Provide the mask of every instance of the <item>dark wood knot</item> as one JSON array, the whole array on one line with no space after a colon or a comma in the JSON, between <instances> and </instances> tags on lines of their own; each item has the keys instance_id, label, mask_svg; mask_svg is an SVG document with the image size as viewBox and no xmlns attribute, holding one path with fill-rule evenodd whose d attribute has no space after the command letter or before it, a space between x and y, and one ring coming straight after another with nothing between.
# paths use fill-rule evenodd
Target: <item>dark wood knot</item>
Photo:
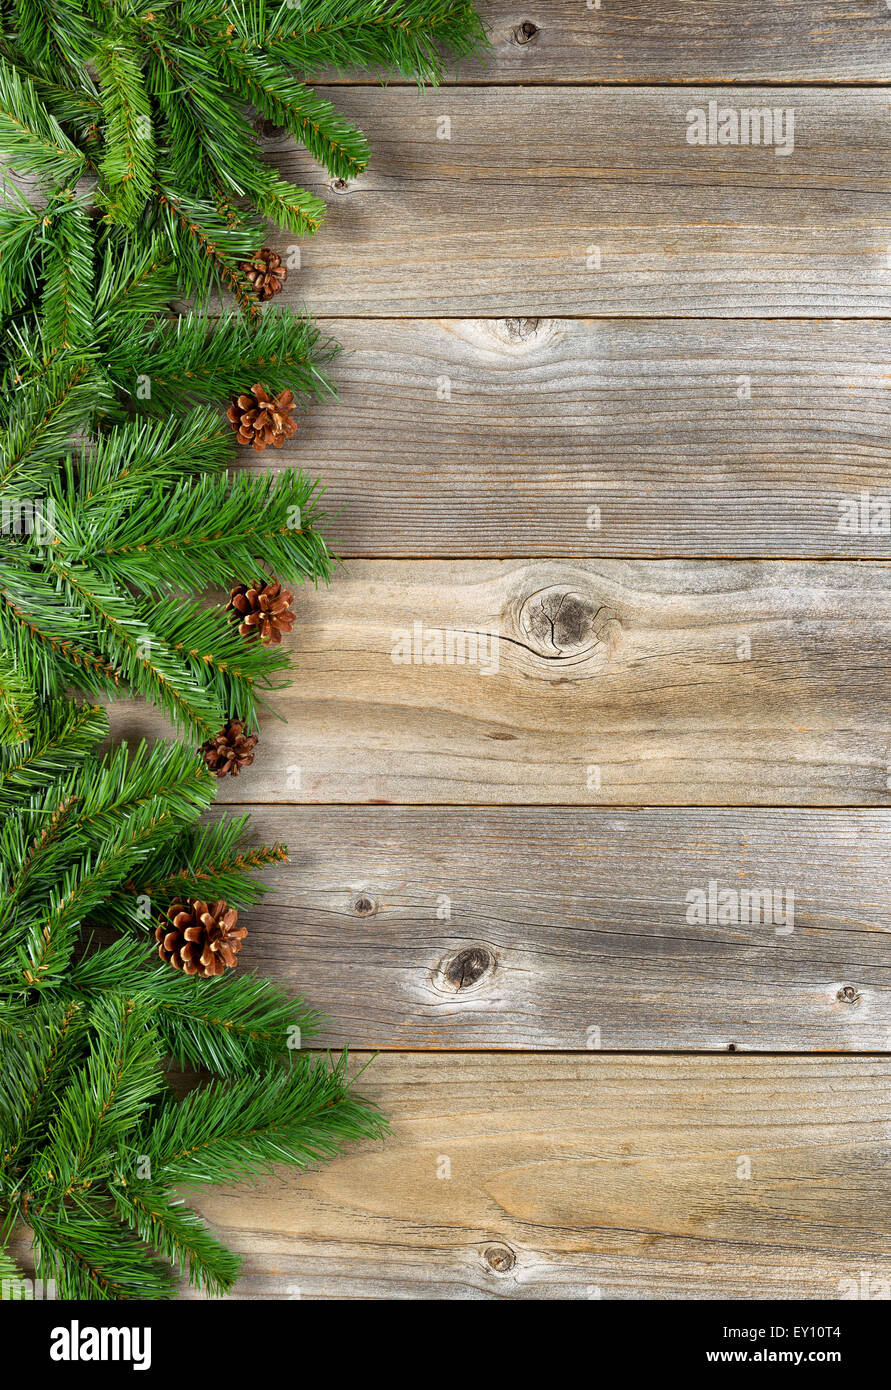
<instances>
[{"instance_id":1,"label":"dark wood knot","mask_svg":"<svg viewBox=\"0 0 891 1390\"><path fill-rule=\"evenodd\" d=\"M493 954L485 946L475 946L462 949L443 962L441 969L442 979L444 986L456 992L474 986L494 969L495 962Z\"/></svg>"},{"instance_id":2,"label":"dark wood knot","mask_svg":"<svg viewBox=\"0 0 891 1390\"><path fill-rule=\"evenodd\" d=\"M540 31L539 27L534 22L527 20L516 26L513 31L513 39L517 44L524 45L529 43L536 38Z\"/></svg>"},{"instance_id":3,"label":"dark wood knot","mask_svg":"<svg viewBox=\"0 0 891 1390\"><path fill-rule=\"evenodd\" d=\"M350 186L349 182L345 179L340 177L331 181L330 186L334 192L342 193L348 191Z\"/></svg>"},{"instance_id":4,"label":"dark wood knot","mask_svg":"<svg viewBox=\"0 0 891 1390\"><path fill-rule=\"evenodd\" d=\"M513 1251L505 1245L494 1245L487 1248L484 1255L486 1262L493 1271L500 1274L509 1272L516 1263L516 1257Z\"/></svg>"},{"instance_id":5,"label":"dark wood knot","mask_svg":"<svg viewBox=\"0 0 891 1390\"><path fill-rule=\"evenodd\" d=\"M839 989L837 993L837 998L839 1002L854 1003L858 1001L861 996L859 991L850 984Z\"/></svg>"},{"instance_id":6,"label":"dark wood knot","mask_svg":"<svg viewBox=\"0 0 891 1390\"><path fill-rule=\"evenodd\" d=\"M563 585L551 585L529 596L521 605L519 619L521 631L537 654L550 659L581 655L602 645L612 654L621 639L622 625L616 613L577 589Z\"/></svg>"},{"instance_id":7,"label":"dark wood knot","mask_svg":"<svg viewBox=\"0 0 891 1390\"><path fill-rule=\"evenodd\" d=\"M255 132L263 138L275 138L286 133L285 128L276 122L258 114L251 122L252 127Z\"/></svg>"},{"instance_id":8,"label":"dark wood knot","mask_svg":"<svg viewBox=\"0 0 891 1390\"><path fill-rule=\"evenodd\" d=\"M358 915L363 916L373 915L377 910L377 902L365 893L361 893L354 898L351 905L352 911Z\"/></svg>"}]
</instances>

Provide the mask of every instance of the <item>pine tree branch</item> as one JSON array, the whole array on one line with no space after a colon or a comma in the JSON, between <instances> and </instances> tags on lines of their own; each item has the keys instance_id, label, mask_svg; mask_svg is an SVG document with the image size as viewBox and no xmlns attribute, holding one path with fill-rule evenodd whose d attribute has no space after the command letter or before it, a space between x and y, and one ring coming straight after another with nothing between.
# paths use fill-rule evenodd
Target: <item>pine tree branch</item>
<instances>
[{"instance_id":1,"label":"pine tree branch","mask_svg":"<svg viewBox=\"0 0 891 1390\"><path fill-rule=\"evenodd\" d=\"M92 332L93 233L85 212L72 196L57 216L57 240L46 248L43 261L43 303L42 308L43 330L48 339L65 349L89 343Z\"/></svg>"},{"instance_id":2,"label":"pine tree branch","mask_svg":"<svg viewBox=\"0 0 891 1390\"><path fill-rule=\"evenodd\" d=\"M6 162L19 173L36 176L40 181L63 187L72 187L87 169L87 158L68 138L37 95L30 80L21 74L7 61L0 56L0 136Z\"/></svg>"},{"instance_id":3,"label":"pine tree branch","mask_svg":"<svg viewBox=\"0 0 891 1390\"><path fill-rule=\"evenodd\" d=\"M135 607L98 574L85 565L66 560L55 550L47 565L48 571L57 578L69 600L80 603L95 618L100 648L136 692L148 695L181 726L194 728L210 738L222 724L221 711L208 688L195 679L184 663L177 660L164 641L158 637Z\"/></svg>"},{"instance_id":4,"label":"pine tree branch","mask_svg":"<svg viewBox=\"0 0 891 1390\"><path fill-rule=\"evenodd\" d=\"M167 1105L154 1118L151 1133L144 1136L145 1151L152 1158L153 1170L171 1183L207 1184L270 1172L279 1161L301 1168L339 1154L346 1142L381 1137L385 1127L375 1107L351 1094L346 1082L346 1057L332 1067L324 1060L297 1053L293 1067L286 1071L268 1070L193 1091L176 1106Z\"/></svg>"},{"instance_id":5,"label":"pine tree branch","mask_svg":"<svg viewBox=\"0 0 891 1390\"><path fill-rule=\"evenodd\" d=\"M100 165L100 172L107 188L102 199L108 221L133 227L151 191L155 164L155 148L152 130L152 110L131 36L125 29L121 35L100 44L92 57L99 76L100 95L105 125L105 153Z\"/></svg>"},{"instance_id":6,"label":"pine tree branch","mask_svg":"<svg viewBox=\"0 0 891 1390\"><path fill-rule=\"evenodd\" d=\"M241 1257L226 1249L211 1233L200 1218L158 1186L143 1181L112 1189L114 1203L118 1214L146 1244L158 1249L182 1274L187 1272L191 1286L207 1291L212 1296L221 1296L231 1290L241 1266Z\"/></svg>"},{"instance_id":7,"label":"pine tree branch","mask_svg":"<svg viewBox=\"0 0 891 1390\"><path fill-rule=\"evenodd\" d=\"M83 762L92 752L97 742L106 735L108 727L107 715L100 707L87 705L77 706L68 701L59 701L46 706L37 720L28 740L16 746L0 743L0 812L8 812L43 791L55 781Z\"/></svg>"}]
</instances>

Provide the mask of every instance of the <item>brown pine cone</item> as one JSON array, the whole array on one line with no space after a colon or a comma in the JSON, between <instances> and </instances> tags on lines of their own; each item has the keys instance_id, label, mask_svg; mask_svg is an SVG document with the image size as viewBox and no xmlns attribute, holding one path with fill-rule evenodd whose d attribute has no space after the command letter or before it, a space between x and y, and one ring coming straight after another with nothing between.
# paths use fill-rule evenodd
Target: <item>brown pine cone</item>
<instances>
[{"instance_id":1,"label":"brown pine cone","mask_svg":"<svg viewBox=\"0 0 891 1390\"><path fill-rule=\"evenodd\" d=\"M242 721L231 718L215 737L204 742L198 750L204 754L204 761L210 771L219 778L229 775L238 775L242 768L251 764L254 758L254 750L259 741L257 735L246 735Z\"/></svg>"},{"instance_id":2,"label":"brown pine cone","mask_svg":"<svg viewBox=\"0 0 891 1390\"><path fill-rule=\"evenodd\" d=\"M239 632L246 637L260 635L262 642L276 644L281 642L282 634L291 632L296 616L290 606L293 597L290 591L284 590L278 581L274 579L264 584L257 580L252 586L241 584L231 589L227 610L232 610L241 617Z\"/></svg>"},{"instance_id":3,"label":"brown pine cone","mask_svg":"<svg viewBox=\"0 0 891 1390\"><path fill-rule=\"evenodd\" d=\"M281 291L288 275L288 271L278 253L268 246L264 246L251 261L242 262L240 268L251 283L260 301L268 301Z\"/></svg>"},{"instance_id":4,"label":"brown pine cone","mask_svg":"<svg viewBox=\"0 0 891 1390\"><path fill-rule=\"evenodd\" d=\"M227 416L237 434L238 442L243 445L250 444L256 451L263 452L270 443L277 448L283 447L284 441L296 432L297 424L291 414L295 404L293 393L286 389L272 398L262 385L256 384L251 387L251 393L244 393L234 398L227 412Z\"/></svg>"},{"instance_id":5,"label":"brown pine cone","mask_svg":"<svg viewBox=\"0 0 891 1390\"><path fill-rule=\"evenodd\" d=\"M211 902L189 899L185 901L176 900L168 909L165 918L157 928L155 934L161 959L187 974L208 977L221 975L226 968L235 967L242 942L247 933L245 928L236 926L238 913L223 901Z\"/></svg>"}]
</instances>

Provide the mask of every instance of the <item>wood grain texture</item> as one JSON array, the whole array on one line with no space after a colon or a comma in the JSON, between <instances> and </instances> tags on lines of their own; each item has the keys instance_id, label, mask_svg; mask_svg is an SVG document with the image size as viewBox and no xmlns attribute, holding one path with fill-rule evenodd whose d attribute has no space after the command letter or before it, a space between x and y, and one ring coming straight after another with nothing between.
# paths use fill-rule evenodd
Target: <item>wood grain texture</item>
<instances>
[{"instance_id":1,"label":"wood grain texture","mask_svg":"<svg viewBox=\"0 0 891 1390\"><path fill-rule=\"evenodd\" d=\"M888 945L891 928L891 812L636 810L347 807L343 808L254 807L251 832L261 842L285 841L292 861L265 874L272 896L242 918L249 930L242 961L257 964L330 1018L320 1043L375 1048L461 1048L563 1050L885 1050L891 1048L891 980ZM720 892L771 888L783 920L744 922L728 897L723 921L687 922L689 890L707 891L712 880Z\"/></svg>"},{"instance_id":2,"label":"wood grain texture","mask_svg":"<svg viewBox=\"0 0 891 1390\"><path fill-rule=\"evenodd\" d=\"M240 1297L581 1298L843 1297L865 1270L877 1292L891 1279L888 1188L886 1178L890 1064L883 1059L848 1059L441 1055L378 1056L360 1082L392 1118L393 1137L303 1177L197 1195L197 1203L219 1233L247 1257ZM751 1178L739 1177L749 1159Z\"/></svg>"},{"instance_id":3,"label":"wood grain texture","mask_svg":"<svg viewBox=\"0 0 891 1390\"><path fill-rule=\"evenodd\" d=\"M891 448L888 425L891 352L887 324L862 321L446 320L342 321L326 325L346 348L333 370L341 399L312 407L292 444L274 458L243 449L239 461L260 470L288 463L318 471L325 482L334 549L343 556L788 556L891 557L891 525L857 535L839 533L840 517L865 489L876 500L891 494Z\"/></svg>"},{"instance_id":4,"label":"wood grain texture","mask_svg":"<svg viewBox=\"0 0 891 1390\"><path fill-rule=\"evenodd\" d=\"M784 317L809 315L859 317L891 313L889 158L891 151L887 93L871 89L743 88L732 90L733 108L793 108L795 115L795 150L786 158L765 146L696 146L686 143L688 110L730 100L726 88L627 88L389 89L325 87L344 114L366 128L374 153L369 171L342 191L285 136L269 140L270 155L281 170L328 200L326 229L303 247L303 271L290 276L285 293L316 313L341 316L458 315ZM450 139L437 139L440 117L450 121Z\"/></svg>"},{"instance_id":5,"label":"wood grain texture","mask_svg":"<svg viewBox=\"0 0 891 1390\"><path fill-rule=\"evenodd\" d=\"M480 7L490 28L493 51L484 64L466 61L449 78L464 83L706 82L711 83L750 81L880 83L888 81L891 17L879 0L854 0L841 6L836 0L688 0L668 6L660 0L600 0L599 9L580 0L546 0L525 4L510 0L486 0ZM352 83L373 80L358 73L330 76L330 80Z\"/></svg>"},{"instance_id":6,"label":"wood grain texture","mask_svg":"<svg viewBox=\"0 0 891 1390\"><path fill-rule=\"evenodd\" d=\"M888 805L891 801L891 719L887 698L891 659L891 568L887 563L604 561L351 561L330 591L301 590L296 596L295 652L299 665L292 685L272 698L286 725L265 721L269 741L247 776L222 782L220 799L230 801L661 805ZM139 705L116 705L111 714L115 735L160 732L168 726Z\"/></svg>"}]
</instances>

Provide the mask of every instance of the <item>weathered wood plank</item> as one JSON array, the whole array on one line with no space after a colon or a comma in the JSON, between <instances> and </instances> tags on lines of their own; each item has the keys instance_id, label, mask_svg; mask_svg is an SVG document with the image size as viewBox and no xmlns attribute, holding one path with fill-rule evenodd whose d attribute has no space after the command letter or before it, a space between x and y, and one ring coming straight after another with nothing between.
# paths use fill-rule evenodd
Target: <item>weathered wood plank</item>
<instances>
[{"instance_id":1,"label":"weathered wood plank","mask_svg":"<svg viewBox=\"0 0 891 1390\"><path fill-rule=\"evenodd\" d=\"M886 1173L890 1064L883 1059L644 1058L403 1054L377 1057L360 1082L393 1119L393 1137L302 1177L198 1195L195 1200L219 1233L247 1257L239 1296L503 1298L850 1297L866 1271L873 1297L888 1296L890 1211Z\"/></svg>"},{"instance_id":2,"label":"weathered wood plank","mask_svg":"<svg viewBox=\"0 0 891 1390\"><path fill-rule=\"evenodd\" d=\"M286 293L318 313L333 315L663 315L752 317L810 315L852 317L891 314L889 158L891 145L886 93L872 89L740 88L731 92L734 111L768 108L794 112L794 150L785 158L766 145L702 146L687 143L687 112L729 102L727 88L500 88L416 90L354 87L331 90L343 112L367 128L375 152L368 172L340 193L288 136L268 142L278 167L329 200L326 230L303 247L304 271L289 278Z\"/></svg>"},{"instance_id":3,"label":"weathered wood plank","mask_svg":"<svg viewBox=\"0 0 891 1390\"><path fill-rule=\"evenodd\" d=\"M488 0L480 7L490 28L493 52L484 64L464 62L454 76L462 83L711 82L887 82L891 25L890 13L876 0L857 0L841 5L835 0L684 0L684 4L666 5L660 0L568 0L550 0L536 4L520 4L513 0ZM355 73L329 78L350 83L373 80Z\"/></svg>"},{"instance_id":4,"label":"weathered wood plank","mask_svg":"<svg viewBox=\"0 0 891 1390\"><path fill-rule=\"evenodd\" d=\"M334 369L341 400L312 407L288 451L274 456L243 450L239 461L262 470L290 463L310 468L325 480L335 549L344 556L674 556L891 556L888 326L864 321L495 320L356 320L327 324L346 349ZM866 490L874 511L884 497L888 516L852 533L847 516Z\"/></svg>"},{"instance_id":5,"label":"weathered wood plank","mask_svg":"<svg viewBox=\"0 0 891 1390\"><path fill-rule=\"evenodd\" d=\"M352 561L329 591L300 590L294 644L299 667L292 685L273 698L286 726L265 720L269 741L248 775L221 784L221 799L230 801L459 803L611 805L888 805L891 801L891 719L887 698L891 659L891 566L885 563L606 561ZM156 732L167 726L137 705L112 709L114 733Z\"/></svg>"},{"instance_id":6,"label":"weathered wood plank","mask_svg":"<svg viewBox=\"0 0 891 1390\"><path fill-rule=\"evenodd\" d=\"M329 1017L322 1043L374 1048L459 1048L593 1050L883 1050L891 1048L891 976L887 941L891 926L891 812L724 810L697 811L354 807L328 808L263 807L252 810L252 831L258 840L287 842L293 859L265 875L273 895L246 915L245 965L256 962ZM776 912L747 913L728 893L771 889ZM723 896L720 912L688 897L713 883Z\"/></svg>"}]
</instances>

